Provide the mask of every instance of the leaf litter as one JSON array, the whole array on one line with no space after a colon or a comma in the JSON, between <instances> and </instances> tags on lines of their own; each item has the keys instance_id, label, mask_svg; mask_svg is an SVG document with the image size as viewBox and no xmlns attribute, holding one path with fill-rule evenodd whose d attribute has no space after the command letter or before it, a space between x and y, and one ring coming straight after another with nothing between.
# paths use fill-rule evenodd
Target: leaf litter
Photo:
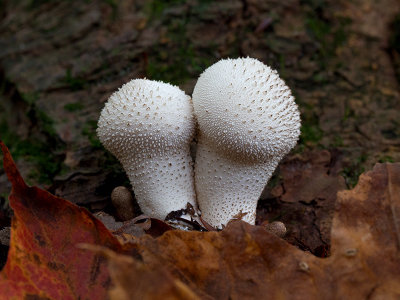
<instances>
[{"instance_id":1,"label":"leaf litter","mask_svg":"<svg viewBox=\"0 0 400 300\"><path fill-rule=\"evenodd\" d=\"M261 226L253 226L241 221L230 222L224 230L208 232L169 230L155 238L148 234L133 236L127 243L121 244L104 225L86 210L35 187L28 187L20 175L6 147L2 144L5 170L13 186L9 201L15 213L12 223L10 251L6 265L0 274L1 299L7 299L37 296L56 299L61 296L72 299L79 297L89 299L134 299L138 297L145 299L224 299L263 298L266 294L271 298L296 299L379 298L392 299L400 296L399 216L400 210L400 163L377 164L373 170L362 175L357 186L352 190L339 192L331 230L331 257L321 259L286 242Z\"/></svg>"}]
</instances>

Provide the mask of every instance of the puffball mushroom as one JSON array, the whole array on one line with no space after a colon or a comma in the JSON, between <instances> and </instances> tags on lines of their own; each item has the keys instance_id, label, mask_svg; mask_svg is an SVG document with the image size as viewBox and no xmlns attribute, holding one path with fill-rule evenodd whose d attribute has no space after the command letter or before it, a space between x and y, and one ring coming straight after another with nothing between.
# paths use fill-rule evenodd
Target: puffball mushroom
<instances>
[{"instance_id":1,"label":"puffball mushroom","mask_svg":"<svg viewBox=\"0 0 400 300\"><path fill-rule=\"evenodd\" d=\"M198 204L204 220L211 225L220 228L232 219L241 219L251 224L255 223L257 201L264 187L281 159L296 145L300 132L300 117L298 109L290 90L274 70L253 58L224 59L209 67L201 74L194 88L193 97L194 111L199 127L198 145L195 166L195 186Z\"/></svg>"},{"instance_id":2,"label":"puffball mushroom","mask_svg":"<svg viewBox=\"0 0 400 300\"><path fill-rule=\"evenodd\" d=\"M123 166L128 176L132 186L138 203L143 213L156 218L164 219L170 212L186 208L188 202L196 208L193 175L192 160L190 154L190 144L195 131L195 125L191 98L176 86L161 82L142 79L135 79L125 84L117 91L111 95L101 113L98 123L97 135L106 149L116 156Z\"/></svg>"}]
</instances>

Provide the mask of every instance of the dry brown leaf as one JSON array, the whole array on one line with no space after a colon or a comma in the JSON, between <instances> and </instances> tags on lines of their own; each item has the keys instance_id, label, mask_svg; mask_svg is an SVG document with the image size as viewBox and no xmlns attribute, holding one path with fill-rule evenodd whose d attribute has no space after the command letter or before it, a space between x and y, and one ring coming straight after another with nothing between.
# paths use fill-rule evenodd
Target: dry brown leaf
<instances>
[{"instance_id":1,"label":"dry brown leaf","mask_svg":"<svg viewBox=\"0 0 400 300\"><path fill-rule=\"evenodd\" d=\"M80 247L81 248L100 253L108 259L108 269L113 279L114 285L109 291L109 295L111 299L120 300L136 299L151 300L180 299L185 300L190 299L195 300L200 299L194 292L178 279L173 277L168 271L161 266L157 266L150 268L132 257L125 255L121 255L107 248L99 246L86 244L81 244ZM136 275L133 283L130 277L126 275L131 273Z\"/></svg>"},{"instance_id":2,"label":"dry brown leaf","mask_svg":"<svg viewBox=\"0 0 400 300\"><path fill-rule=\"evenodd\" d=\"M132 259L118 266L119 255L113 256L111 260L113 279L116 285L134 299L131 292L143 296L152 297L158 293L157 287L149 289L155 283L167 290L167 286L173 289L177 281L181 282L202 298L229 299L263 299L267 297L273 299L398 299L400 294L399 216L400 211L400 164L377 164L372 171L362 175L356 188L352 190L339 193L332 231L332 254L329 258L321 259L298 249L270 233L260 226L253 226L240 221L230 223L222 232L195 232L169 231L155 240L147 235L139 238L137 246L142 263ZM130 263L136 267L127 267ZM133 291L132 286L138 287Z\"/></svg>"},{"instance_id":3,"label":"dry brown leaf","mask_svg":"<svg viewBox=\"0 0 400 300\"><path fill-rule=\"evenodd\" d=\"M289 202L300 202L309 203L320 200L328 202L334 202L336 195L336 191L342 189L346 188L344 178L332 172L330 166L333 154L326 150L310 153L307 156L303 157L294 156L288 163L281 165L281 170L284 181L285 192L282 196L282 201Z\"/></svg>"},{"instance_id":4,"label":"dry brown leaf","mask_svg":"<svg viewBox=\"0 0 400 300\"><path fill-rule=\"evenodd\" d=\"M266 220L273 221L278 220L284 223L287 228L287 234L284 239L303 250L311 252L320 257L327 257L330 252L330 237L335 206L338 191L346 189L345 180L339 173L342 168L342 155L337 151L322 150L304 153L302 156L296 155L286 159L279 167L279 175L273 181L275 186L271 189L266 189L258 205L257 218L259 225Z\"/></svg>"}]
</instances>

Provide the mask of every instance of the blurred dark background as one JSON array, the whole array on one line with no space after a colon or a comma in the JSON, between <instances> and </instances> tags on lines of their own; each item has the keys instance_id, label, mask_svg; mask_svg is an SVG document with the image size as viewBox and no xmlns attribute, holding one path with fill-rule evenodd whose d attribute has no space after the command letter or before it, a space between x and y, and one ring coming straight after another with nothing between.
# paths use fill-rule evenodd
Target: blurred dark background
<instances>
[{"instance_id":1,"label":"blurred dark background","mask_svg":"<svg viewBox=\"0 0 400 300\"><path fill-rule=\"evenodd\" d=\"M129 185L121 166L100 144L95 133L97 120L104 103L112 92L131 79L141 77L172 82L191 94L197 78L204 69L222 58L248 56L257 58L276 69L292 90L302 114L302 131L299 143L287 159L309 157L313 151L327 150L335 164L335 172L343 176L347 187L354 187L360 173L372 167L374 163L400 161L400 105L399 90L400 68L400 2L396 0L225 0L221 1L197 0L130 0L126 1L110 0L0 0L0 137L9 147L28 183L41 186L56 194L94 210L102 209L108 205L111 190L118 185ZM4 173L0 168L0 200L4 206L11 188ZM271 185L280 179L278 170Z\"/></svg>"}]
</instances>

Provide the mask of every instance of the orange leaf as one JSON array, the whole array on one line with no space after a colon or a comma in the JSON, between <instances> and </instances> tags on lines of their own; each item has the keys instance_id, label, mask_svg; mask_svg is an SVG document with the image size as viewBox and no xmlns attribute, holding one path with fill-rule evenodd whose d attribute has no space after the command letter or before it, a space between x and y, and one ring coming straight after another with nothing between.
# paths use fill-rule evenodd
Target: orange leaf
<instances>
[{"instance_id":1,"label":"orange leaf","mask_svg":"<svg viewBox=\"0 0 400 300\"><path fill-rule=\"evenodd\" d=\"M205 294L198 291L191 290L188 286L178 279L174 278L167 270L164 266L160 265L150 268L140 261L129 256L118 254L106 248L97 246L87 245L82 245L83 248L100 253L108 259L108 265L113 281L113 286L109 291L110 299L125 300L133 299L150 300L166 300L170 299L177 300L184 300L188 299L193 300L204 299ZM134 281L126 277L129 273L134 275ZM196 296L200 293L202 297Z\"/></svg>"},{"instance_id":2,"label":"orange leaf","mask_svg":"<svg viewBox=\"0 0 400 300\"><path fill-rule=\"evenodd\" d=\"M120 243L106 228L106 227L86 210L36 187L28 187L22 178L6 146L0 140L0 145L4 155L4 168L9 180L12 184L12 190L9 198L10 204L14 211L12 226L10 246L7 263L0 274L0 299L21 299L36 296L53 299L105 299L110 283L109 273L103 257L95 253L78 249L75 244L86 243L101 245L112 249L118 252L122 251Z\"/></svg>"},{"instance_id":3,"label":"orange leaf","mask_svg":"<svg viewBox=\"0 0 400 300\"><path fill-rule=\"evenodd\" d=\"M377 164L373 170L362 175L356 188L350 191L343 191L338 194L337 206L332 227L332 256L322 259L296 248L259 226L253 226L241 221L231 222L222 232L187 232L175 230L169 231L155 239L145 234L136 240L141 260L135 261L116 255L108 255L113 281L120 294L109 294L112 299L120 299L119 295L132 293L132 286L136 287L134 292L142 298L150 299L157 296L156 291L148 288L154 280L176 298L179 298L178 282L184 284L184 290L193 293L202 299L400 299L400 163L396 164ZM145 281L138 287L135 283ZM131 268L125 267L129 263Z\"/></svg>"}]
</instances>

